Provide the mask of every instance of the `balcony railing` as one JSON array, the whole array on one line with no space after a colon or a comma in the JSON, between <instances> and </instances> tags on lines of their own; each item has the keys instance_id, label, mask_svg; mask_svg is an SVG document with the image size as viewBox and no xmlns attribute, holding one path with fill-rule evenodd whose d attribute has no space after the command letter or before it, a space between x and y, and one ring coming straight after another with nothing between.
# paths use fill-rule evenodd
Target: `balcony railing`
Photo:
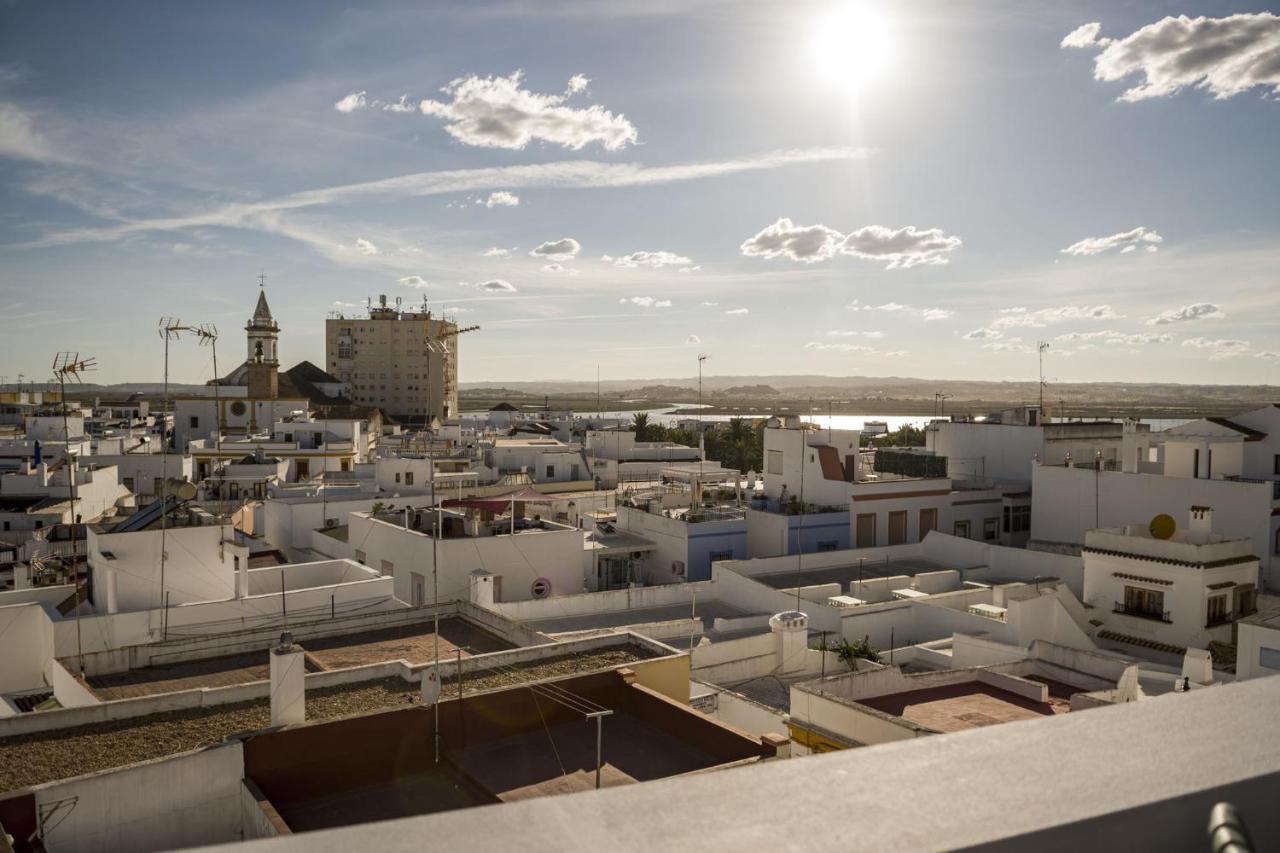
<instances>
[{"instance_id":1,"label":"balcony railing","mask_svg":"<svg viewBox=\"0 0 1280 853\"><path fill-rule=\"evenodd\" d=\"M1223 625L1231 624L1234 620L1234 616L1230 613L1226 614L1208 617L1205 626L1207 628L1217 627Z\"/></svg>"},{"instance_id":2,"label":"balcony railing","mask_svg":"<svg viewBox=\"0 0 1280 853\"><path fill-rule=\"evenodd\" d=\"M1115 602L1113 608L1113 612L1135 617L1172 624L1171 616L1169 611L1164 611L1160 612L1129 607L1122 602Z\"/></svg>"},{"instance_id":3,"label":"balcony railing","mask_svg":"<svg viewBox=\"0 0 1280 853\"><path fill-rule=\"evenodd\" d=\"M1280 500L1280 479L1271 479L1251 477L1240 475L1227 475L1222 479L1239 482L1258 483L1264 484L1270 483L1272 487L1272 500Z\"/></svg>"}]
</instances>

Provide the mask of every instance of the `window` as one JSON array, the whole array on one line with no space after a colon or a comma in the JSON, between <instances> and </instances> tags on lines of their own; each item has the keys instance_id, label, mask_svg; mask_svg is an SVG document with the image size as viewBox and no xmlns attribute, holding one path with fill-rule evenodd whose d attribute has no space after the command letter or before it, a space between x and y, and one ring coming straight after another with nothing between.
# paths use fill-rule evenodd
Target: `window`
<instances>
[{"instance_id":1,"label":"window","mask_svg":"<svg viewBox=\"0 0 1280 853\"><path fill-rule=\"evenodd\" d=\"M1004 533L1015 533L1026 532L1030 530L1031 508L1028 504L1024 506L1004 506Z\"/></svg>"},{"instance_id":2,"label":"window","mask_svg":"<svg viewBox=\"0 0 1280 853\"><path fill-rule=\"evenodd\" d=\"M354 553L354 559L359 563L363 564L367 564L366 560L367 556L365 552L361 550L356 549Z\"/></svg>"},{"instance_id":3,"label":"window","mask_svg":"<svg viewBox=\"0 0 1280 853\"><path fill-rule=\"evenodd\" d=\"M817 552L829 552L838 550L838 540L825 540L823 541L819 541L816 548Z\"/></svg>"},{"instance_id":4,"label":"window","mask_svg":"<svg viewBox=\"0 0 1280 853\"><path fill-rule=\"evenodd\" d=\"M730 560L734 559L734 555L731 549L727 551L715 551L711 552L709 558L712 563L720 561Z\"/></svg>"},{"instance_id":5,"label":"window","mask_svg":"<svg viewBox=\"0 0 1280 853\"><path fill-rule=\"evenodd\" d=\"M199 428L199 420L198 416L191 416L189 419L189 425L191 429L195 429Z\"/></svg>"},{"instance_id":6,"label":"window","mask_svg":"<svg viewBox=\"0 0 1280 853\"><path fill-rule=\"evenodd\" d=\"M1125 586L1124 591L1124 600L1121 611L1127 614L1160 619L1168 622L1163 605L1164 592L1129 586Z\"/></svg>"},{"instance_id":7,"label":"window","mask_svg":"<svg viewBox=\"0 0 1280 853\"><path fill-rule=\"evenodd\" d=\"M1273 461L1273 473L1279 475L1280 475L1280 454L1275 454Z\"/></svg>"},{"instance_id":8,"label":"window","mask_svg":"<svg viewBox=\"0 0 1280 853\"><path fill-rule=\"evenodd\" d=\"M394 476L394 482L398 484L401 482L401 474L400 472L396 472Z\"/></svg>"},{"instance_id":9,"label":"window","mask_svg":"<svg viewBox=\"0 0 1280 853\"><path fill-rule=\"evenodd\" d=\"M3 530L6 531L10 531L11 527L11 523L9 521L5 521L4 523L3 521Z\"/></svg>"},{"instance_id":10,"label":"window","mask_svg":"<svg viewBox=\"0 0 1280 853\"><path fill-rule=\"evenodd\" d=\"M962 520L954 522L953 532L956 537L970 539L970 522L967 520Z\"/></svg>"},{"instance_id":11,"label":"window","mask_svg":"<svg viewBox=\"0 0 1280 853\"><path fill-rule=\"evenodd\" d=\"M134 491L134 477L126 477L122 479L122 485L131 492Z\"/></svg>"},{"instance_id":12,"label":"window","mask_svg":"<svg viewBox=\"0 0 1280 853\"><path fill-rule=\"evenodd\" d=\"M1235 597L1235 614L1237 617L1246 616L1256 612L1257 591L1253 585L1248 584L1237 586L1234 591Z\"/></svg>"},{"instance_id":13,"label":"window","mask_svg":"<svg viewBox=\"0 0 1280 853\"><path fill-rule=\"evenodd\" d=\"M44 525L44 521L38 520L34 522L34 529L42 529Z\"/></svg>"},{"instance_id":14,"label":"window","mask_svg":"<svg viewBox=\"0 0 1280 853\"><path fill-rule=\"evenodd\" d=\"M1200 451L1198 448L1193 450L1193 478L1200 478Z\"/></svg>"},{"instance_id":15,"label":"window","mask_svg":"<svg viewBox=\"0 0 1280 853\"><path fill-rule=\"evenodd\" d=\"M405 472L404 477L404 481L405 485L414 485L414 476L413 472Z\"/></svg>"},{"instance_id":16,"label":"window","mask_svg":"<svg viewBox=\"0 0 1280 853\"><path fill-rule=\"evenodd\" d=\"M546 472L545 476L549 479L554 478L555 474L555 465L546 465Z\"/></svg>"},{"instance_id":17,"label":"window","mask_svg":"<svg viewBox=\"0 0 1280 853\"><path fill-rule=\"evenodd\" d=\"M1275 554L1280 555L1280 529L1276 529L1274 546L1273 550Z\"/></svg>"},{"instance_id":18,"label":"window","mask_svg":"<svg viewBox=\"0 0 1280 853\"><path fill-rule=\"evenodd\" d=\"M1227 601L1227 595L1217 595L1209 598L1207 604L1207 610L1206 627L1211 627L1230 621L1228 614Z\"/></svg>"},{"instance_id":19,"label":"window","mask_svg":"<svg viewBox=\"0 0 1280 853\"><path fill-rule=\"evenodd\" d=\"M892 511L888 513L888 543L890 546L895 545L905 544L907 539L908 515L906 510Z\"/></svg>"},{"instance_id":20,"label":"window","mask_svg":"<svg viewBox=\"0 0 1280 853\"><path fill-rule=\"evenodd\" d=\"M769 450L767 453L767 462L766 473L770 474L779 475L783 474L783 452L776 450Z\"/></svg>"},{"instance_id":21,"label":"window","mask_svg":"<svg viewBox=\"0 0 1280 853\"><path fill-rule=\"evenodd\" d=\"M1212 449L1208 449L1206 456L1206 478L1211 479L1212 477L1212 468L1213 458Z\"/></svg>"},{"instance_id":22,"label":"window","mask_svg":"<svg viewBox=\"0 0 1280 853\"><path fill-rule=\"evenodd\" d=\"M1267 669L1280 670L1280 649L1275 649L1263 646L1259 647L1259 665Z\"/></svg>"},{"instance_id":23,"label":"window","mask_svg":"<svg viewBox=\"0 0 1280 853\"><path fill-rule=\"evenodd\" d=\"M984 518L983 527L983 537L984 541L993 541L998 539L999 533L1000 520L998 517Z\"/></svg>"}]
</instances>

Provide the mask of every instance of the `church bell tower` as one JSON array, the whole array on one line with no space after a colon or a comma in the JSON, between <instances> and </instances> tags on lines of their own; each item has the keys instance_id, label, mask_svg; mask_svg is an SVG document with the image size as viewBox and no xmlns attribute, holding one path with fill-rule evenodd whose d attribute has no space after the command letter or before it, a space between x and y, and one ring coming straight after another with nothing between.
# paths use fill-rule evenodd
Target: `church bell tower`
<instances>
[{"instance_id":1,"label":"church bell tower","mask_svg":"<svg viewBox=\"0 0 1280 853\"><path fill-rule=\"evenodd\" d=\"M260 292L253 315L246 326L248 354L248 397L256 399L276 399L279 393L278 326L273 319L265 296L264 281L260 280Z\"/></svg>"}]
</instances>

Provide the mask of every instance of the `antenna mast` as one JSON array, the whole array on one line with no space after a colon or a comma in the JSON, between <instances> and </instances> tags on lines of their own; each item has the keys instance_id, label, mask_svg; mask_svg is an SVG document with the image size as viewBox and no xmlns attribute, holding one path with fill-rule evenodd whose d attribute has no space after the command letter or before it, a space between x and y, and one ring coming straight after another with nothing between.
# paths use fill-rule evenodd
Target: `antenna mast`
<instances>
[{"instance_id":1,"label":"antenna mast","mask_svg":"<svg viewBox=\"0 0 1280 853\"><path fill-rule=\"evenodd\" d=\"M75 464L71 449L71 437L69 431L69 416L65 388L67 377L77 383L81 382L80 374L95 369L97 361L91 357L81 359L78 352L61 352L55 357L52 368L59 384L64 431L64 459L66 463L71 514L72 574L74 589L76 621L77 653L81 679L83 680L85 672L80 615L80 579L77 565L78 555L78 538L76 534L78 519L75 511L77 497Z\"/></svg>"}]
</instances>

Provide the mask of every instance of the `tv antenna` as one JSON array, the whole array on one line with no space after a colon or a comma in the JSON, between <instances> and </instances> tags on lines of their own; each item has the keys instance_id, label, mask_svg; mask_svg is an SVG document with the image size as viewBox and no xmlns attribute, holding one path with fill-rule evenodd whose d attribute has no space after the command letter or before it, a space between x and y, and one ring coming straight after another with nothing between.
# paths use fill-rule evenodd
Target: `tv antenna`
<instances>
[{"instance_id":1,"label":"tv antenna","mask_svg":"<svg viewBox=\"0 0 1280 853\"><path fill-rule=\"evenodd\" d=\"M77 384L82 383L81 374L96 369L96 359L89 357L82 358L78 352L60 352L54 358L52 369L59 384L65 442L64 455L67 471L71 521L70 530L72 551L71 566L73 581L76 622L77 655L82 680L85 673L80 614L80 599L81 581L78 566L78 548L76 504L77 499L76 476L69 429L69 413L65 388L68 379Z\"/></svg>"},{"instance_id":2,"label":"tv antenna","mask_svg":"<svg viewBox=\"0 0 1280 853\"><path fill-rule=\"evenodd\" d=\"M1046 381L1044 376L1043 363L1044 354L1050 347L1050 343L1041 340L1037 345L1039 364L1039 400L1040 418L1043 419L1044 415L1044 392L1046 385Z\"/></svg>"}]
</instances>

